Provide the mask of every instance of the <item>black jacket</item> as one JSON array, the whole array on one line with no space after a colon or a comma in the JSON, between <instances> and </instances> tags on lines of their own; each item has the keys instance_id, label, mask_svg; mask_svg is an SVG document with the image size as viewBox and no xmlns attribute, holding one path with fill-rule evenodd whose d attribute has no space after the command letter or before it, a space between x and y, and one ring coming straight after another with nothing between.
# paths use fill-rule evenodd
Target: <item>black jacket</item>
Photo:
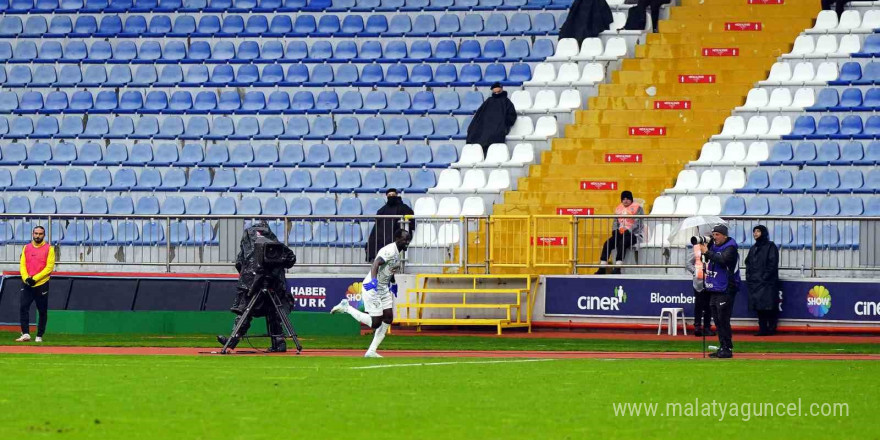
<instances>
[{"instance_id":1,"label":"black jacket","mask_svg":"<svg viewBox=\"0 0 880 440\"><path fill-rule=\"evenodd\" d=\"M713 241L708 247L706 252L703 255L704 262L711 262L722 265L727 269L729 278L731 272L735 270L738 263L738 250L734 247L729 247L720 252L714 251L715 245ZM735 295L739 286L732 282L728 282L728 289L726 293ZM728 240L732 240L728 236Z\"/></svg>"},{"instance_id":2,"label":"black jacket","mask_svg":"<svg viewBox=\"0 0 880 440\"><path fill-rule=\"evenodd\" d=\"M491 95L477 110L468 128L466 142L470 144L480 144L485 152L492 143L504 143L507 135L517 118L516 110L513 104L507 97L507 92Z\"/></svg>"},{"instance_id":3,"label":"black jacket","mask_svg":"<svg viewBox=\"0 0 880 440\"><path fill-rule=\"evenodd\" d=\"M778 274L779 252L777 246L768 237L767 228L759 224L756 228L761 230L761 236L750 249L745 260L746 268L746 281L748 289L749 309L753 311L767 311L776 309L778 298Z\"/></svg>"},{"instance_id":4,"label":"black jacket","mask_svg":"<svg viewBox=\"0 0 880 440\"><path fill-rule=\"evenodd\" d=\"M395 218L377 218L374 226L370 234L365 247L366 255L366 261L371 263L375 258L378 251L383 247L393 241L393 232L402 226L400 221L403 216L410 216L414 214L413 210L399 198L396 200L390 201L377 211L376 215L383 216L398 216ZM414 233L415 227L415 220L409 220L409 231Z\"/></svg>"},{"instance_id":5,"label":"black jacket","mask_svg":"<svg viewBox=\"0 0 880 440\"><path fill-rule=\"evenodd\" d=\"M596 37L602 32L608 30L613 22L613 16L610 8L605 0L575 0L569 10L568 15L559 32L559 38L573 38L577 40L579 44L585 39Z\"/></svg>"}]
</instances>

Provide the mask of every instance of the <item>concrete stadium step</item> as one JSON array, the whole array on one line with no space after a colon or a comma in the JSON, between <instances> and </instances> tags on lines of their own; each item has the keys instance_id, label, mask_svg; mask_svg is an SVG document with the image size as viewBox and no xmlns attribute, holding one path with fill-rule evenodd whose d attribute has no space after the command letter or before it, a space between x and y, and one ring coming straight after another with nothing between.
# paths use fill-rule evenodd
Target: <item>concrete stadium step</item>
<instances>
[{"instance_id":1,"label":"concrete stadium step","mask_svg":"<svg viewBox=\"0 0 880 440\"><path fill-rule=\"evenodd\" d=\"M697 43L705 45L729 45L733 47L749 44L774 44L782 46L790 46L794 43L789 34L776 33L769 35L759 32L750 33L748 32L726 32L722 33L710 32L704 33L677 34L667 33L656 33L648 34L646 38L646 44L650 46L659 45L668 45L693 44Z\"/></svg>"},{"instance_id":2,"label":"concrete stadium step","mask_svg":"<svg viewBox=\"0 0 880 440\"><path fill-rule=\"evenodd\" d=\"M665 150L672 150L684 147L681 140L675 139L652 138L634 139L584 139L562 138L555 138L553 141L553 151L583 151L585 150L607 152L625 152L630 150L634 151L647 149L656 151ZM699 148L693 149L695 155L699 155Z\"/></svg>"},{"instance_id":3,"label":"concrete stadium step","mask_svg":"<svg viewBox=\"0 0 880 440\"><path fill-rule=\"evenodd\" d=\"M721 96L703 97L699 96L675 97L662 97L654 96L632 97L613 97L601 96L589 98L587 107L593 110L622 109L641 110L654 110L657 102L668 101L688 101L690 105L694 108L718 110L728 110L734 107L742 105L745 101L745 96L729 95L727 96ZM678 110L656 110L659 113Z\"/></svg>"},{"instance_id":4,"label":"concrete stadium step","mask_svg":"<svg viewBox=\"0 0 880 440\"><path fill-rule=\"evenodd\" d=\"M638 58L624 59L620 71L644 71L648 70L665 71L700 71L733 70L743 69L762 70L769 73L769 68L765 67L776 61L776 57L771 56L759 57L705 57L672 59L666 58Z\"/></svg>"},{"instance_id":5,"label":"concrete stadium step","mask_svg":"<svg viewBox=\"0 0 880 440\"><path fill-rule=\"evenodd\" d=\"M565 127L565 133L566 137L577 138L599 138L626 139L638 136L631 133L632 126L624 126L620 125L608 126L597 126L596 125L570 125ZM717 133L721 127L722 120L718 123L697 126L692 124L685 126L681 126L661 127L666 131L661 137L670 138L702 139ZM658 127L654 125L651 129Z\"/></svg>"},{"instance_id":6,"label":"concrete stadium step","mask_svg":"<svg viewBox=\"0 0 880 440\"><path fill-rule=\"evenodd\" d=\"M568 192L528 192L518 190L505 192L505 204L517 205L540 206L551 208L555 212L556 207L573 206L577 207L582 206L592 207L592 205L610 207L605 212L611 213L620 201L620 194L621 190L605 191L601 193L597 191L585 196L586 191ZM626 186L626 190L631 190L636 198L640 198L646 201L647 205L662 193L655 190L638 190ZM649 212L651 206L647 206L644 211Z\"/></svg>"},{"instance_id":7,"label":"concrete stadium step","mask_svg":"<svg viewBox=\"0 0 880 440\"><path fill-rule=\"evenodd\" d=\"M815 16L815 7L802 0L795 3L804 3L803 7L773 7L773 5L749 5L743 0L734 5L728 5L721 7L713 0L711 9L703 6L682 6L670 9L669 20L689 20L718 19L726 18L733 19L741 19L746 16L758 21L792 19L802 19L806 16Z\"/></svg>"},{"instance_id":8,"label":"concrete stadium step","mask_svg":"<svg viewBox=\"0 0 880 440\"><path fill-rule=\"evenodd\" d=\"M650 96L647 89L652 85L640 84L599 84L599 96L610 97L650 97L656 100L671 99L686 99L693 96L743 96L753 87L754 81L745 80L740 82L725 82L723 86L707 86L707 84L666 84L654 86L657 92Z\"/></svg>"},{"instance_id":9,"label":"concrete stadium step","mask_svg":"<svg viewBox=\"0 0 880 440\"><path fill-rule=\"evenodd\" d=\"M663 84L682 84L683 76L694 75L714 75L713 82L720 83L744 83L753 84L758 81L766 79L767 71L763 70L713 70L704 72L700 71L695 72L683 71L618 71L612 73L612 79L616 84L627 85L633 84L640 85L652 85L657 86Z\"/></svg>"},{"instance_id":10,"label":"concrete stadium step","mask_svg":"<svg viewBox=\"0 0 880 440\"><path fill-rule=\"evenodd\" d=\"M639 149L632 149L612 151L593 151L589 150L573 151L563 151L555 150L542 152L541 159L541 165L574 165L578 166L589 165L612 165L608 160L621 160L618 155L638 155L639 163L622 162L628 166L654 165L669 165L673 164L680 167L696 159L692 149L663 150Z\"/></svg>"},{"instance_id":11,"label":"concrete stadium step","mask_svg":"<svg viewBox=\"0 0 880 440\"><path fill-rule=\"evenodd\" d=\"M711 13L717 8L707 8L707 14L705 19L666 20L661 22L659 28L662 33L684 33L688 34L712 32L735 32L728 29L727 25L731 23L760 23L762 29L758 32L768 33L782 33L789 32L793 29L798 29L798 33L804 29L811 27L813 23L813 18L772 18L766 19L759 16L744 14L740 14L727 19L713 17Z\"/></svg>"},{"instance_id":12,"label":"concrete stadium step","mask_svg":"<svg viewBox=\"0 0 880 440\"><path fill-rule=\"evenodd\" d=\"M667 126L689 124L696 120L722 120L731 114L728 110L720 109L716 110L680 110L674 111L640 110L588 110L576 112L574 124L643 125L647 126L653 124Z\"/></svg>"},{"instance_id":13,"label":"concrete stadium step","mask_svg":"<svg viewBox=\"0 0 880 440\"><path fill-rule=\"evenodd\" d=\"M550 164L532 165L529 176L521 178L530 180L539 179L579 179L594 180L592 176L608 176L648 178L663 178L673 171L677 172L682 167L678 164L615 163L604 163L589 168L575 167L560 167Z\"/></svg>"},{"instance_id":14,"label":"concrete stadium step","mask_svg":"<svg viewBox=\"0 0 880 440\"><path fill-rule=\"evenodd\" d=\"M696 47L692 44L685 44L671 45L660 45L638 46L635 51L636 57L656 59L661 58L671 58L675 59L695 57L710 57L705 53L711 53L706 51L709 47ZM740 44L735 47L739 56L730 58L747 57L763 57L770 56L777 57L785 53L789 52L790 48L786 45L768 45L765 43L747 44Z\"/></svg>"}]
</instances>

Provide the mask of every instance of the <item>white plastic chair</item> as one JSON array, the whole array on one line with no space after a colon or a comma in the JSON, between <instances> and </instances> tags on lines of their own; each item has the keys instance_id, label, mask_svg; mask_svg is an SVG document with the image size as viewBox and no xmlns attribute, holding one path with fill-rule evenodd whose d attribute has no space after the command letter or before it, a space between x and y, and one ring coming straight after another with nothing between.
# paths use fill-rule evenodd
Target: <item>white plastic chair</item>
<instances>
[{"instance_id":1,"label":"white plastic chair","mask_svg":"<svg viewBox=\"0 0 880 440\"><path fill-rule=\"evenodd\" d=\"M819 12L813 27L804 31L807 33L825 33L838 27L838 18L836 12L832 10L824 10Z\"/></svg>"},{"instance_id":2,"label":"white plastic chair","mask_svg":"<svg viewBox=\"0 0 880 440\"><path fill-rule=\"evenodd\" d=\"M697 188L699 181L698 173L694 170L681 170L679 173L674 187L665 191L669 193L686 193Z\"/></svg>"},{"instance_id":3,"label":"white plastic chair","mask_svg":"<svg viewBox=\"0 0 880 440\"><path fill-rule=\"evenodd\" d=\"M836 35L822 35L817 38L815 51L807 56L809 58L823 58L830 54L838 53L838 40Z\"/></svg>"},{"instance_id":4,"label":"white plastic chair","mask_svg":"<svg viewBox=\"0 0 880 440\"><path fill-rule=\"evenodd\" d=\"M578 55L579 49L576 39L571 38L565 38L558 40L554 55L547 58L547 61L554 61L567 60Z\"/></svg>"},{"instance_id":5,"label":"white plastic chair","mask_svg":"<svg viewBox=\"0 0 880 440\"><path fill-rule=\"evenodd\" d=\"M457 169L449 168L441 171L437 181L437 185L433 188L428 189L428 193L449 193L461 186L461 172Z\"/></svg>"},{"instance_id":6,"label":"white plastic chair","mask_svg":"<svg viewBox=\"0 0 880 440\"><path fill-rule=\"evenodd\" d=\"M724 180L719 191L715 192L732 192L745 186L746 179L745 172L741 169L733 169L725 171Z\"/></svg>"},{"instance_id":7,"label":"white plastic chair","mask_svg":"<svg viewBox=\"0 0 880 440\"><path fill-rule=\"evenodd\" d=\"M450 217L459 216L461 212L461 203L458 197L451 196L449 197L443 197L440 201L437 207L436 215Z\"/></svg>"},{"instance_id":8,"label":"white plastic chair","mask_svg":"<svg viewBox=\"0 0 880 440\"><path fill-rule=\"evenodd\" d=\"M649 235L643 247L668 247L669 245L668 237L672 229L672 224L668 223L661 223L656 225L648 231Z\"/></svg>"},{"instance_id":9,"label":"white plastic chair","mask_svg":"<svg viewBox=\"0 0 880 440\"><path fill-rule=\"evenodd\" d=\"M457 223L448 223L440 225L436 235L436 245L441 246L447 246L459 244L461 239L460 232L460 225Z\"/></svg>"},{"instance_id":10,"label":"white plastic chair","mask_svg":"<svg viewBox=\"0 0 880 440\"><path fill-rule=\"evenodd\" d=\"M515 110L519 112L527 111L531 109L533 105L531 95L529 91L525 90L517 90L512 93L510 97L510 101L514 106Z\"/></svg>"},{"instance_id":11,"label":"white plastic chair","mask_svg":"<svg viewBox=\"0 0 880 440\"><path fill-rule=\"evenodd\" d=\"M486 177L484 171L481 169L468 169L462 178L461 185L452 191L455 193L474 193L479 189L485 187L486 183Z\"/></svg>"},{"instance_id":12,"label":"white plastic chair","mask_svg":"<svg viewBox=\"0 0 880 440\"><path fill-rule=\"evenodd\" d=\"M532 110L539 111L547 111L556 108L557 104L557 98L555 90L542 90L537 92L532 106Z\"/></svg>"},{"instance_id":13,"label":"white plastic chair","mask_svg":"<svg viewBox=\"0 0 880 440\"><path fill-rule=\"evenodd\" d=\"M437 208L435 199L432 197L421 197L415 200L413 209L414 215L419 216L431 216L436 214Z\"/></svg>"},{"instance_id":14,"label":"white plastic chair","mask_svg":"<svg viewBox=\"0 0 880 440\"><path fill-rule=\"evenodd\" d=\"M805 84L812 85L824 85L829 81L837 80L839 76L839 68L837 63L832 61L827 61L819 64L819 65L816 69L816 73L814 78Z\"/></svg>"},{"instance_id":15,"label":"white plastic chair","mask_svg":"<svg viewBox=\"0 0 880 440\"><path fill-rule=\"evenodd\" d=\"M601 38L588 38L583 40L579 51L576 55L571 57L572 60L590 60L597 59L602 55L604 47Z\"/></svg>"},{"instance_id":16,"label":"white plastic chair","mask_svg":"<svg viewBox=\"0 0 880 440\"><path fill-rule=\"evenodd\" d=\"M566 63L560 66L557 76L554 80L549 82L548 85L561 86L566 86L578 80L580 74L578 63L569 62L571 63Z\"/></svg>"},{"instance_id":17,"label":"white plastic chair","mask_svg":"<svg viewBox=\"0 0 880 440\"><path fill-rule=\"evenodd\" d=\"M487 167L497 167L508 161L510 158L509 150L507 145L503 143L496 143L489 146L485 159L480 165Z\"/></svg>"},{"instance_id":18,"label":"white plastic chair","mask_svg":"<svg viewBox=\"0 0 880 440\"><path fill-rule=\"evenodd\" d=\"M722 209L722 205L719 196L710 195L702 198L698 210L697 215L720 215Z\"/></svg>"},{"instance_id":19,"label":"white plastic chair","mask_svg":"<svg viewBox=\"0 0 880 440\"><path fill-rule=\"evenodd\" d=\"M436 228L433 224L429 223L417 222L415 231L410 246L413 247L421 247L432 246L436 244L437 236Z\"/></svg>"},{"instance_id":20,"label":"white plastic chair","mask_svg":"<svg viewBox=\"0 0 880 440\"><path fill-rule=\"evenodd\" d=\"M582 102L580 92L576 89L563 90L559 97L559 102L554 110L572 111L573 110L580 109L582 106Z\"/></svg>"},{"instance_id":21,"label":"white plastic chair","mask_svg":"<svg viewBox=\"0 0 880 440\"><path fill-rule=\"evenodd\" d=\"M689 196L683 196L678 198L676 202L676 208L674 212L675 215L686 215L691 216L696 215L698 209L698 205L696 197L687 195Z\"/></svg>"},{"instance_id":22,"label":"white plastic chair","mask_svg":"<svg viewBox=\"0 0 880 440\"><path fill-rule=\"evenodd\" d=\"M791 110L800 111L807 107L812 107L815 103L815 89L811 87L804 87L796 90L790 106L786 108L782 106L781 110Z\"/></svg>"},{"instance_id":23,"label":"white plastic chair","mask_svg":"<svg viewBox=\"0 0 880 440\"><path fill-rule=\"evenodd\" d=\"M722 159L723 155L723 150L719 142L707 142L702 146L700 157L694 162L703 165L710 165Z\"/></svg>"},{"instance_id":24,"label":"white plastic chair","mask_svg":"<svg viewBox=\"0 0 880 440\"><path fill-rule=\"evenodd\" d=\"M745 131L745 121L743 117L739 116L730 116L725 119L723 129L719 135L713 136L722 139L731 139L737 136L741 136Z\"/></svg>"},{"instance_id":25,"label":"white plastic chair","mask_svg":"<svg viewBox=\"0 0 880 440\"><path fill-rule=\"evenodd\" d=\"M772 92L766 106L767 110L775 110L791 106L792 102L792 94L788 88L775 88Z\"/></svg>"},{"instance_id":26,"label":"white plastic chair","mask_svg":"<svg viewBox=\"0 0 880 440\"><path fill-rule=\"evenodd\" d=\"M509 161L504 164L506 166L518 167L533 163L535 160L534 146L530 143L518 143L514 148Z\"/></svg>"},{"instance_id":27,"label":"white plastic chair","mask_svg":"<svg viewBox=\"0 0 880 440\"><path fill-rule=\"evenodd\" d=\"M858 30L861 26L862 18L858 10L847 10L842 13L837 26L833 31L847 33L851 31Z\"/></svg>"},{"instance_id":28,"label":"white plastic chair","mask_svg":"<svg viewBox=\"0 0 880 440\"><path fill-rule=\"evenodd\" d=\"M722 181L722 177L720 171L714 169L710 169L705 171L701 174L699 184L694 192L701 193L709 193L714 191L721 187Z\"/></svg>"},{"instance_id":29,"label":"white plastic chair","mask_svg":"<svg viewBox=\"0 0 880 440\"><path fill-rule=\"evenodd\" d=\"M461 154L458 161L449 165L452 167L471 167L482 162L484 158L483 153L482 146L478 144L466 144L462 149Z\"/></svg>"},{"instance_id":30,"label":"white plastic chair","mask_svg":"<svg viewBox=\"0 0 880 440\"><path fill-rule=\"evenodd\" d=\"M477 193L499 193L506 190L510 190L511 186L510 175L508 169L496 169L491 171L487 179L486 185L482 188L477 189Z\"/></svg>"},{"instance_id":31,"label":"white plastic chair","mask_svg":"<svg viewBox=\"0 0 880 440\"><path fill-rule=\"evenodd\" d=\"M544 85L553 82L556 78L556 70L553 64L549 63L539 63L535 68L532 75L532 79L523 83L523 84L528 86L537 85Z\"/></svg>"},{"instance_id":32,"label":"white plastic chair","mask_svg":"<svg viewBox=\"0 0 880 440\"><path fill-rule=\"evenodd\" d=\"M769 74L767 80L761 81L758 84L769 85L776 85L788 82L792 76L791 66L785 62L775 62L772 66Z\"/></svg>"},{"instance_id":33,"label":"white plastic chair","mask_svg":"<svg viewBox=\"0 0 880 440\"><path fill-rule=\"evenodd\" d=\"M462 204L461 215L464 216L480 216L485 215L485 207L484 202L482 198L477 196L466 197Z\"/></svg>"},{"instance_id":34,"label":"white plastic chair","mask_svg":"<svg viewBox=\"0 0 880 440\"><path fill-rule=\"evenodd\" d=\"M769 157L769 148L767 143L762 141L752 142L749 147L747 155L743 162L744 165L757 165L759 162L767 160Z\"/></svg>"},{"instance_id":35,"label":"white plastic chair","mask_svg":"<svg viewBox=\"0 0 880 440\"><path fill-rule=\"evenodd\" d=\"M873 9L866 11L862 17L861 23L859 27L859 31L864 32L873 32L873 30L880 27L880 10L876 9Z\"/></svg>"},{"instance_id":36,"label":"white plastic chair","mask_svg":"<svg viewBox=\"0 0 880 440\"><path fill-rule=\"evenodd\" d=\"M510 131L507 136L507 139L521 140L533 133L534 129L533 123L531 118L527 116L519 116L516 120Z\"/></svg>"},{"instance_id":37,"label":"white plastic chair","mask_svg":"<svg viewBox=\"0 0 880 440\"><path fill-rule=\"evenodd\" d=\"M545 140L556 135L558 130L557 119L553 116L541 116L537 121L534 131L531 135L526 136L526 139L535 140Z\"/></svg>"},{"instance_id":38,"label":"white plastic chair","mask_svg":"<svg viewBox=\"0 0 880 440\"><path fill-rule=\"evenodd\" d=\"M763 116L754 116L749 119L747 124L745 132L743 134L744 137L758 137L766 135L769 130L767 117Z\"/></svg>"},{"instance_id":39,"label":"white plastic chair","mask_svg":"<svg viewBox=\"0 0 880 440\"><path fill-rule=\"evenodd\" d=\"M652 216L658 216L669 215L673 214L675 207L675 202L673 197L669 196L659 196L653 201L652 208L650 214Z\"/></svg>"},{"instance_id":40,"label":"white plastic chair","mask_svg":"<svg viewBox=\"0 0 880 440\"><path fill-rule=\"evenodd\" d=\"M579 79L575 79L572 83L573 85L588 86L603 82L605 78L605 69L603 64L599 63L590 63L585 66Z\"/></svg>"},{"instance_id":41,"label":"white plastic chair","mask_svg":"<svg viewBox=\"0 0 880 440\"><path fill-rule=\"evenodd\" d=\"M615 37L609 39L605 47L604 53L596 59L600 60L616 60L627 55L627 44L625 39L620 37Z\"/></svg>"},{"instance_id":42,"label":"white plastic chair","mask_svg":"<svg viewBox=\"0 0 880 440\"><path fill-rule=\"evenodd\" d=\"M790 134L792 130L792 124L790 116L775 116L772 121L771 125L766 135L769 138L777 138L784 135Z\"/></svg>"},{"instance_id":43,"label":"white plastic chair","mask_svg":"<svg viewBox=\"0 0 880 440\"><path fill-rule=\"evenodd\" d=\"M815 70L812 62L801 62L796 64L793 71L789 82L799 83L803 83L807 82L812 81L815 76Z\"/></svg>"},{"instance_id":44,"label":"white plastic chair","mask_svg":"<svg viewBox=\"0 0 880 440\"><path fill-rule=\"evenodd\" d=\"M802 58L814 52L816 43L813 37L809 35L801 35L795 39L792 50L788 53L782 55L782 58Z\"/></svg>"},{"instance_id":45,"label":"white plastic chair","mask_svg":"<svg viewBox=\"0 0 880 440\"><path fill-rule=\"evenodd\" d=\"M737 109L739 110L760 110L767 106L769 99L767 89L761 88L753 88L748 92L746 100L744 104Z\"/></svg>"},{"instance_id":46,"label":"white plastic chair","mask_svg":"<svg viewBox=\"0 0 880 440\"><path fill-rule=\"evenodd\" d=\"M719 165L731 165L741 161L746 157L746 150L745 145L741 142L737 141L735 142L731 142L726 145L724 152L724 156L718 162Z\"/></svg>"},{"instance_id":47,"label":"white plastic chair","mask_svg":"<svg viewBox=\"0 0 880 440\"><path fill-rule=\"evenodd\" d=\"M851 34L842 36L835 52L827 54L830 57L849 58L852 53L859 52L861 49L861 41L858 35L853 35Z\"/></svg>"}]
</instances>

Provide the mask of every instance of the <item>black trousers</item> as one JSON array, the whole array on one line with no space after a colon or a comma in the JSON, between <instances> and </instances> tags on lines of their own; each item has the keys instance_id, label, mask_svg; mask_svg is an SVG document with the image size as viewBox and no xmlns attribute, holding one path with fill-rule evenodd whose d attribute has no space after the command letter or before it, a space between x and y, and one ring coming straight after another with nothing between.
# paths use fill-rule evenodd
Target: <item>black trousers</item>
<instances>
[{"instance_id":1,"label":"black trousers","mask_svg":"<svg viewBox=\"0 0 880 440\"><path fill-rule=\"evenodd\" d=\"M600 258L601 261L608 261L611 250L616 250L617 252L616 260L623 261L627 251L635 242L635 237L630 230L625 230L622 235L618 230L615 230L610 238L604 243Z\"/></svg>"},{"instance_id":2,"label":"black trousers","mask_svg":"<svg viewBox=\"0 0 880 440\"><path fill-rule=\"evenodd\" d=\"M775 309L771 310L763 311L757 311L759 327L759 331L764 334L775 334L777 326L778 318L778 311Z\"/></svg>"},{"instance_id":3,"label":"black trousers","mask_svg":"<svg viewBox=\"0 0 880 440\"><path fill-rule=\"evenodd\" d=\"M646 9L646 11L649 7L651 11L650 14L652 22L653 31L654 33L658 32L658 27L659 15L661 7L663 0L639 0L637 7L641 7ZM822 0L825 1L830 1L828 0Z\"/></svg>"},{"instance_id":4,"label":"black trousers","mask_svg":"<svg viewBox=\"0 0 880 440\"><path fill-rule=\"evenodd\" d=\"M717 330L721 350L732 350L733 346L732 339L732 333L730 321L734 302L735 295L727 292L711 292L710 305Z\"/></svg>"},{"instance_id":5,"label":"black trousers","mask_svg":"<svg viewBox=\"0 0 880 440\"><path fill-rule=\"evenodd\" d=\"M39 286L33 287L23 284L20 296L20 325L22 334L29 334L29 326L30 318L29 313L31 304L35 302L38 313L38 329L37 336L41 337L44 335L47 323L48 301L49 281Z\"/></svg>"},{"instance_id":6,"label":"black trousers","mask_svg":"<svg viewBox=\"0 0 880 440\"><path fill-rule=\"evenodd\" d=\"M830 10L833 5L839 19L842 14L844 10L845 4L851 0L821 0L822 10Z\"/></svg>"},{"instance_id":7,"label":"black trousers","mask_svg":"<svg viewBox=\"0 0 880 440\"><path fill-rule=\"evenodd\" d=\"M701 291L701 292L694 290L695 297L693 314L694 318L694 324L695 328L701 328L705 331L709 331L711 327L711 322L712 314L710 306L710 300L711 294L707 291Z\"/></svg>"}]
</instances>

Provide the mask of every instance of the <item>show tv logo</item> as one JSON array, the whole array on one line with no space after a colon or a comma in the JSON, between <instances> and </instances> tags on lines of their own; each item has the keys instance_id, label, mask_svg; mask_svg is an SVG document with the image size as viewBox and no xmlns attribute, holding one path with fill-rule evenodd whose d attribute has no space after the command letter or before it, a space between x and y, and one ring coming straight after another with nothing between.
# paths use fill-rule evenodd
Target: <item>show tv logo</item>
<instances>
[{"instance_id":1,"label":"show tv logo","mask_svg":"<svg viewBox=\"0 0 880 440\"><path fill-rule=\"evenodd\" d=\"M361 282L355 282L348 286L346 291L345 296L348 301L350 306L363 311L363 301L361 296L362 284Z\"/></svg>"},{"instance_id":2,"label":"show tv logo","mask_svg":"<svg viewBox=\"0 0 880 440\"><path fill-rule=\"evenodd\" d=\"M807 297L807 306L810 314L816 317L823 317L830 311L831 305L831 295L829 291L825 286L817 285L809 290Z\"/></svg>"},{"instance_id":3,"label":"show tv logo","mask_svg":"<svg viewBox=\"0 0 880 440\"><path fill-rule=\"evenodd\" d=\"M620 311L620 304L626 303L627 299L627 295L622 286L619 286L614 288L613 292L611 296L580 296L577 301L577 305L580 310Z\"/></svg>"}]
</instances>

